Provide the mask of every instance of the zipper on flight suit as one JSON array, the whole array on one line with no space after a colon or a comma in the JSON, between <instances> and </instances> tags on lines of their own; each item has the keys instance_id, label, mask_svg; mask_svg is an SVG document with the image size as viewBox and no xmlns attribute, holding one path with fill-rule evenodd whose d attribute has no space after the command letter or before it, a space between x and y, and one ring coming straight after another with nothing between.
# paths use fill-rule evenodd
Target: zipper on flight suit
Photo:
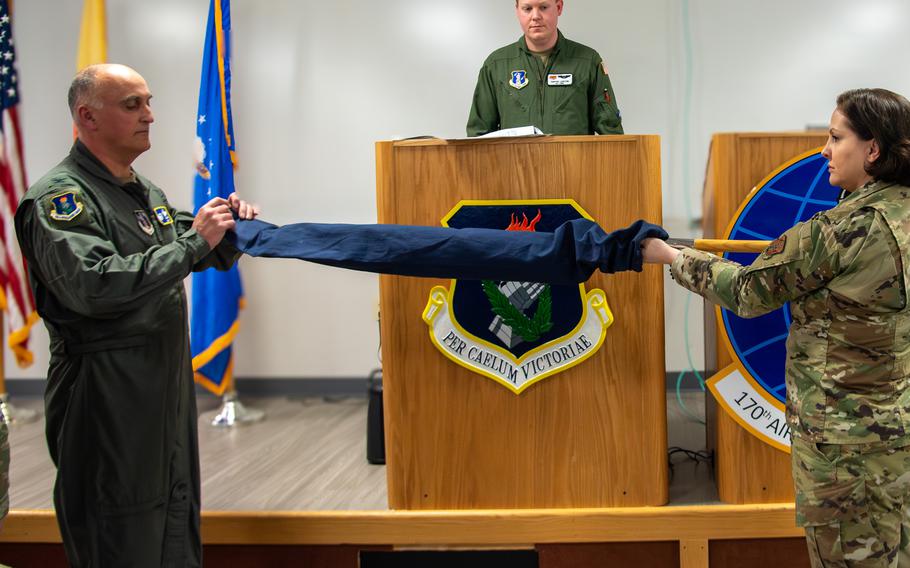
<instances>
[{"instance_id":1,"label":"zipper on flight suit","mask_svg":"<svg viewBox=\"0 0 910 568\"><path fill-rule=\"evenodd\" d=\"M538 97L539 103L540 129L544 129L545 127L543 123L544 119L544 115L545 103L544 98L545 94L544 79L547 73L547 69L542 67L541 59L535 54L530 55L534 60L535 66L538 72L539 98Z\"/></svg>"},{"instance_id":2,"label":"zipper on flight suit","mask_svg":"<svg viewBox=\"0 0 910 568\"><path fill-rule=\"evenodd\" d=\"M542 78L540 74L540 61L535 55L525 48L520 50L525 57L526 63L526 68L534 70L538 80L538 98L535 103L529 104L529 111L530 125L543 129L542 121L543 115L543 108L542 99L543 95Z\"/></svg>"},{"instance_id":3,"label":"zipper on flight suit","mask_svg":"<svg viewBox=\"0 0 910 568\"><path fill-rule=\"evenodd\" d=\"M534 121L536 126L545 132L551 131L550 125L544 124L545 119L545 98L546 90L544 82L545 77L549 75L554 63L558 50L558 43L554 47L547 59L547 63L542 73L540 71L542 67L540 58L536 55L526 51L526 57L530 57L533 61L538 72L538 91L539 95L538 100L539 101L538 112L539 122Z\"/></svg>"}]
</instances>

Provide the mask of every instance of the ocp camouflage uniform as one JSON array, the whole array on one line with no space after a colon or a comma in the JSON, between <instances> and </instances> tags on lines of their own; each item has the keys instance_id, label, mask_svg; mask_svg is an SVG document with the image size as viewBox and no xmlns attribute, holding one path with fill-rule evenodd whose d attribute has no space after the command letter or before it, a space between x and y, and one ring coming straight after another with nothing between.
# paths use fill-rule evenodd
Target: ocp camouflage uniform
<instances>
[{"instance_id":1,"label":"ocp camouflage uniform","mask_svg":"<svg viewBox=\"0 0 910 568\"><path fill-rule=\"evenodd\" d=\"M622 134L621 116L606 67L595 50L567 39L559 31L557 42L545 63L528 48L524 36L514 43L494 51L485 61L479 73L466 130L468 136L477 136L501 129L534 125L545 133L557 135ZM522 81L513 83L513 73L521 73Z\"/></svg>"},{"instance_id":2,"label":"ocp camouflage uniform","mask_svg":"<svg viewBox=\"0 0 910 568\"><path fill-rule=\"evenodd\" d=\"M671 266L672 276L683 286L745 318L763 315L791 301L792 322L787 343L787 417L792 433L792 468L796 489L797 524L805 527L813 566L910 566L908 550L910 503L910 313L906 294L910 286L910 188L874 181L849 195L837 206L793 227L772 243L749 267L700 251L684 249Z\"/></svg>"}]
</instances>

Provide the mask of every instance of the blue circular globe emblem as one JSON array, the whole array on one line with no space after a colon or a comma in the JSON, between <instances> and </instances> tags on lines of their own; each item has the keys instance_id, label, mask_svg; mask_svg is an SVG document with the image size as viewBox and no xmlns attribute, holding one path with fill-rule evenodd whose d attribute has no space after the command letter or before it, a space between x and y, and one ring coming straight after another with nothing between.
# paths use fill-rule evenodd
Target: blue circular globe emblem
<instances>
[{"instance_id":1,"label":"blue circular globe emblem","mask_svg":"<svg viewBox=\"0 0 910 568\"><path fill-rule=\"evenodd\" d=\"M709 380L709 386L718 401L737 422L766 442L784 451L789 451L789 430L784 419L786 342L791 321L790 308L788 304L778 310L757 318L743 319L725 309L718 308L721 334L734 358L734 364L722 370ZM733 240L772 240L798 223L807 220L817 213L836 206L842 190L830 185L826 160L817 149L794 158L770 175L746 197L725 236ZM726 253L724 257L745 265L751 264L758 254L752 253Z\"/></svg>"}]
</instances>

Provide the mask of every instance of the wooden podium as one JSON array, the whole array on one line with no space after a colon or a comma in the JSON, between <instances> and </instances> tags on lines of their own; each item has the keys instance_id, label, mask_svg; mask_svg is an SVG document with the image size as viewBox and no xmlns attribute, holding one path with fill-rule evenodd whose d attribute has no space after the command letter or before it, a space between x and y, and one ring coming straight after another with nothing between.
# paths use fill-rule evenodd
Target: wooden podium
<instances>
[{"instance_id":1,"label":"wooden podium","mask_svg":"<svg viewBox=\"0 0 910 568\"><path fill-rule=\"evenodd\" d=\"M703 231L706 238L724 236L740 205L749 192L772 172L789 160L807 151L825 145L826 133L726 133L714 135L712 139L703 203ZM713 423L716 463L716 474L719 497L722 501L733 504L791 502L794 498L789 455L763 442L748 432L722 410L718 410L713 398L708 396L709 428ZM705 359L709 376L733 362L717 331L714 304L705 304Z\"/></svg>"},{"instance_id":2,"label":"wooden podium","mask_svg":"<svg viewBox=\"0 0 910 568\"><path fill-rule=\"evenodd\" d=\"M581 364L536 383L518 395L491 380L453 363L434 347L422 315L432 287L448 281L388 276L380 277L380 296L388 498L392 509L512 509L640 506L665 504L668 493L662 273L651 265L641 273L596 274L585 285L604 290L615 319L600 350ZM658 136L580 136L446 141L442 139L376 143L378 218L383 223L439 226L444 216L462 200L573 199L607 230L623 227L640 218L661 222L660 149Z\"/></svg>"}]
</instances>

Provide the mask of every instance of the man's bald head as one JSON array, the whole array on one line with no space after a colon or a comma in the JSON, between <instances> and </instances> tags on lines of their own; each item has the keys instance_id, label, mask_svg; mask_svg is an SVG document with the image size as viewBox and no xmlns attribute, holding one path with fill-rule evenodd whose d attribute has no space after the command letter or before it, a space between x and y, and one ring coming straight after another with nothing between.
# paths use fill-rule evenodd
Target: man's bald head
<instances>
[{"instance_id":1,"label":"man's bald head","mask_svg":"<svg viewBox=\"0 0 910 568\"><path fill-rule=\"evenodd\" d=\"M154 119L151 104L152 95L144 78L130 67L114 64L91 65L78 73L72 82L68 97L71 111L80 141L112 171L129 172L129 166L140 154L150 148L150 126Z\"/></svg>"},{"instance_id":2,"label":"man's bald head","mask_svg":"<svg viewBox=\"0 0 910 568\"><path fill-rule=\"evenodd\" d=\"M128 66L117 64L105 64L89 65L77 73L70 86L68 93L68 103L71 114L75 121L77 117L77 110L80 105L87 105L97 109L103 105L98 92L107 80L115 77L138 76L137 72Z\"/></svg>"}]
</instances>

